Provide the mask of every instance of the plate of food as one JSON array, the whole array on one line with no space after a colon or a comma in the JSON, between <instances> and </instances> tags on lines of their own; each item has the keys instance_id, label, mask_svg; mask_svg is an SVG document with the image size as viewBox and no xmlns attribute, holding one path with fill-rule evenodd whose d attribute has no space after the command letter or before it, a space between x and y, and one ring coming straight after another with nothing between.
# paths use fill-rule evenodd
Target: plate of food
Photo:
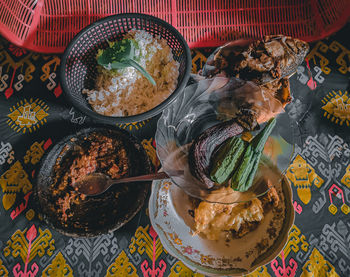
<instances>
[{"instance_id":1,"label":"plate of food","mask_svg":"<svg viewBox=\"0 0 350 277\"><path fill-rule=\"evenodd\" d=\"M89 196L76 190L75 184L85 176L95 173L103 174L112 179L120 179L126 177L148 174L152 171L150 162L145 151L139 142L126 131L116 128L112 129L104 126L92 126L83 129L76 133L66 136L55 145L43 158L36 179L36 185L34 189L34 195L36 199L37 210L41 217L51 226L58 231L69 236L89 237L95 236L115 230L127 223L142 207L146 198L151 182L141 182L115 185L100 195Z\"/></svg>"},{"instance_id":2,"label":"plate of food","mask_svg":"<svg viewBox=\"0 0 350 277\"><path fill-rule=\"evenodd\" d=\"M183 37L173 26L162 20L152 16L144 14L131 13L129 14L119 14L104 18L90 25L77 34L67 47L62 58L60 75L63 90L68 101L79 110L102 123L128 123L147 119L158 114L178 96L186 86L191 69L191 55L187 44Z\"/></svg>"},{"instance_id":3,"label":"plate of food","mask_svg":"<svg viewBox=\"0 0 350 277\"><path fill-rule=\"evenodd\" d=\"M166 182L154 182L150 204L151 221L167 250L193 269L209 275L241 275L252 271L259 266L267 263L277 256L285 244L294 219L291 190L284 173L290 163L294 148L281 137L281 130L289 130L289 136L293 137L293 129L278 117L292 100L292 96L289 85L289 77L295 72L307 53L308 45L303 41L279 35L267 37L259 41L241 40L224 45L214 52L198 75L193 75L196 82L188 86L176 102L165 109L158 122L156 135L157 153L163 169L172 179Z\"/></svg>"},{"instance_id":4,"label":"plate of food","mask_svg":"<svg viewBox=\"0 0 350 277\"><path fill-rule=\"evenodd\" d=\"M280 173L276 167L261 165L259 174L269 174L269 182L273 182L273 189L262 196L242 203L226 204L209 202L191 197L170 180L154 181L152 187L152 192L149 204L149 209L151 222L165 248L170 254L179 259L187 266L196 272L211 276L239 276L249 273L271 261L280 253L288 239L288 233L294 222L294 211L292 203L292 194L290 186L286 178L280 179Z\"/></svg>"}]
</instances>

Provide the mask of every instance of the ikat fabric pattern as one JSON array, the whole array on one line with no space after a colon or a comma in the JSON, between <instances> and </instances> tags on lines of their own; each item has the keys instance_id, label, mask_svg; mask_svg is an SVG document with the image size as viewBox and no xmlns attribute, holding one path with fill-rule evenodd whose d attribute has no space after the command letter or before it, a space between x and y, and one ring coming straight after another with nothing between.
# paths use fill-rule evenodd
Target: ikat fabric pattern
<instances>
[{"instance_id":1,"label":"ikat fabric pattern","mask_svg":"<svg viewBox=\"0 0 350 277\"><path fill-rule=\"evenodd\" d=\"M92 121L64 102L58 76L60 57L55 55L42 55L19 48L0 37L0 232L0 276L87 276L126 276L161 277L166 276L199 277L203 275L191 271L180 261L168 254L162 245L148 218L146 205L126 226L116 231L94 238L72 238L64 236L51 229L40 220L31 206L34 175L41 158L63 135ZM294 101L281 117L286 123L286 131L281 130L281 135L286 141L296 146L288 168L285 173L293 190L293 201L296 217L285 248L275 260L251 273L248 277L339 276L350 276L350 81L350 41L347 34L350 30L350 24L337 34L327 39L312 44L306 62L299 67L296 74L290 78ZM156 156L154 136L157 118L118 126L133 133L139 137L154 166L158 169L160 165ZM193 72L197 72L203 65L213 49L193 49Z\"/></svg>"}]
</instances>

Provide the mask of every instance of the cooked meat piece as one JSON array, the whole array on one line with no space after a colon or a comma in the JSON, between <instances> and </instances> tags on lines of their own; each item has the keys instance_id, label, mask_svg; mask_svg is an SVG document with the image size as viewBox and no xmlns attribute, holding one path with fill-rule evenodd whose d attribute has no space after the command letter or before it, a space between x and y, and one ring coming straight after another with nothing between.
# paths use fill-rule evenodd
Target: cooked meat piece
<instances>
[{"instance_id":1,"label":"cooked meat piece","mask_svg":"<svg viewBox=\"0 0 350 277\"><path fill-rule=\"evenodd\" d=\"M271 189L265 194L258 198L254 198L250 201L231 204L223 204L204 201L192 200L192 202L194 209L195 233L200 233L206 236L207 239L212 240L217 240L221 237L232 238L240 238L257 228L259 224L264 217L264 213L271 209L271 207L278 207L280 204L280 199L278 193L275 188L268 179L263 179L259 183L259 187L268 187ZM235 192L229 187L221 188L222 192L227 191L227 195L241 192ZM254 195L250 195L251 198Z\"/></svg>"},{"instance_id":2,"label":"cooked meat piece","mask_svg":"<svg viewBox=\"0 0 350 277\"><path fill-rule=\"evenodd\" d=\"M279 203L280 203L280 199L276 190L273 186L269 180L268 181L268 186L270 189L267 193L267 197L269 202L273 204L274 207L278 207Z\"/></svg>"},{"instance_id":3,"label":"cooked meat piece","mask_svg":"<svg viewBox=\"0 0 350 277\"><path fill-rule=\"evenodd\" d=\"M228 204L210 203L203 200L195 210L195 217L194 215L196 232L205 235L210 240L217 240L223 235L223 231L229 231L234 230L238 236L242 236L250 231L249 226L251 227L254 225L243 225L247 222L259 222L264 218L262 204L259 199L255 198L247 203L249 204L243 203Z\"/></svg>"},{"instance_id":4,"label":"cooked meat piece","mask_svg":"<svg viewBox=\"0 0 350 277\"><path fill-rule=\"evenodd\" d=\"M278 207L280 203L280 199L278 194L275 188L271 183L270 180L265 180L266 185L270 188L269 190L264 196L260 198L262 202L264 209L268 209L267 208L272 206L274 207Z\"/></svg>"},{"instance_id":5,"label":"cooked meat piece","mask_svg":"<svg viewBox=\"0 0 350 277\"><path fill-rule=\"evenodd\" d=\"M260 40L249 43L249 41L231 42L219 48L209 57L207 62L202 71L203 76L210 77L218 74L224 72L229 76L233 76L245 80L249 80L254 82L259 85L289 76L296 71L297 67L301 64L309 49L308 44L304 41L281 35L267 36Z\"/></svg>"},{"instance_id":6,"label":"cooked meat piece","mask_svg":"<svg viewBox=\"0 0 350 277\"><path fill-rule=\"evenodd\" d=\"M232 230L230 235L234 238L240 238L244 236L258 227L259 223L259 221L255 221L251 222L244 222L239 230L240 231Z\"/></svg>"}]
</instances>

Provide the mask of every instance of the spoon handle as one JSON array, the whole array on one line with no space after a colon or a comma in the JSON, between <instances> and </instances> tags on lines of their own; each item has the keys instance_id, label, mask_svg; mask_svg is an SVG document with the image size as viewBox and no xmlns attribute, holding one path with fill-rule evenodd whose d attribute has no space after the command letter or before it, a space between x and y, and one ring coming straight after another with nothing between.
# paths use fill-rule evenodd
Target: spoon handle
<instances>
[{"instance_id":1,"label":"spoon handle","mask_svg":"<svg viewBox=\"0 0 350 277\"><path fill-rule=\"evenodd\" d=\"M159 172L155 173L146 175L132 177L124 178L117 180L111 180L110 182L113 184L130 182L139 181L149 181L163 179L167 179L170 177L164 172Z\"/></svg>"}]
</instances>

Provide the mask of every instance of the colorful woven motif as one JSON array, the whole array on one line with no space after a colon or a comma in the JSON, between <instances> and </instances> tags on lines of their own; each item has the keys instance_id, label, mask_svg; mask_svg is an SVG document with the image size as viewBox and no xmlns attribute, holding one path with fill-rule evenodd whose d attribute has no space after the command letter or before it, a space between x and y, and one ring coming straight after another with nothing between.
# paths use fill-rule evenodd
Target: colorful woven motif
<instances>
[{"instance_id":1,"label":"colorful woven motif","mask_svg":"<svg viewBox=\"0 0 350 277\"><path fill-rule=\"evenodd\" d=\"M0 145L0 184L1 188L0 219L0 276L159 276L203 277L198 273L194 273L180 261L169 255L163 247L156 232L150 225L146 207L129 223L120 230L94 238L68 238L51 229L38 219L31 205L35 172L43 155L58 140L59 132L57 125L60 121L73 130L76 126L85 124L90 119L71 107L65 105L58 80L59 56L35 54L0 40L0 125L2 123ZM297 73L290 79L296 105L286 109L286 128L292 128L294 135L296 146L286 175L293 189L296 219L285 248L271 263L246 276L252 277L283 276L350 276L350 223L349 219L350 205L350 104L348 88L350 57L350 42L348 38L349 25L337 35L312 45L308 58L308 62L299 67ZM160 166L156 154L154 137L155 119L120 126L140 137L143 145L155 168ZM200 69L213 49L193 50L193 73ZM174 242L181 246L181 240L172 236ZM186 247L185 252L191 254L191 249ZM310 83L309 71L313 77Z\"/></svg>"}]
</instances>

